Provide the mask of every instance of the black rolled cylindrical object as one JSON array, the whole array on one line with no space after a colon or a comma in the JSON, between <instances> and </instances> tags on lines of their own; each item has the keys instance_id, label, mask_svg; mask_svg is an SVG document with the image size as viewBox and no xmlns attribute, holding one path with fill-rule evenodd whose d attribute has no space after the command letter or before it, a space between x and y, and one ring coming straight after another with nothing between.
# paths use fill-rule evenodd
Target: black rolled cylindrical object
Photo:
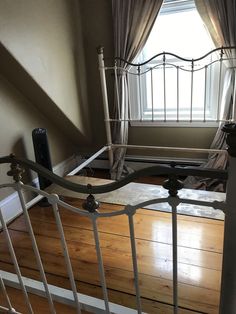
<instances>
[{"instance_id":1,"label":"black rolled cylindrical object","mask_svg":"<svg viewBox=\"0 0 236 314\"><path fill-rule=\"evenodd\" d=\"M47 130L44 128L35 128L32 132L32 137L34 149L35 157L36 162L51 171L52 171L52 166L49 147L47 134ZM51 181L39 175L38 177L39 179L39 183L40 189L44 190L47 187L52 183Z\"/></svg>"}]
</instances>

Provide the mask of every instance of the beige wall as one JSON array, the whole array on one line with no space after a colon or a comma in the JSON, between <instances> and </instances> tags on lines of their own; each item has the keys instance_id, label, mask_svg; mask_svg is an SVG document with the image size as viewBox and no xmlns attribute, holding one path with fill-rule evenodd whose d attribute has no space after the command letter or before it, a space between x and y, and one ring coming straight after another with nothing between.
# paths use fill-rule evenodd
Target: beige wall
<instances>
[{"instance_id":1,"label":"beige wall","mask_svg":"<svg viewBox=\"0 0 236 314\"><path fill-rule=\"evenodd\" d=\"M81 7L84 36L84 46L86 54L86 61L87 73L89 78L88 83L91 110L93 110L93 130L95 142L100 145L104 144L106 140L104 128L102 106L99 77L97 66L96 51L96 46L101 45L105 46L105 58L114 57L113 38L112 16L111 5L111 1L107 0L101 0L97 1L93 0L87 0L85 1L80 1ZM207 148L211 143L216 130L215 128L171 128L167 127L163 128L144 127L130 127L129 132L129 144L173 146L190 147L198 147ZM109 86L112 90L112 76L108 76ZM143 156L151 153L147 151L145 152L141 152ZM112 93L110 93L110 104L112 104Z\"/></svg>"},{"instance_id":2,"label":"beige wall","mask_svg":"<svg viewBox=\"0 0 236 314\"><path fill-rule=\"evenodd\" d=\"M86 66L89 102L91 110L91 125L93 133L93 148L102 146L106 143L104 122L102 98L101 93L101 89L99 77L97 53L97 47L101 45L105 48L105 57L109 58L114 56L114 52L112 36L113 32L111 10L111 1L107 0L80 0L80 5L82 21L83 35ZM110 99L112 102L112 97L110 92Z\"/></svg>"},{"instance_id":3,"label":"beige wall","mask_svg":"<svg viewBox=\"0 0 236 314\"><path fill-rule=\"evenodd\" d=\"M52 100L80 132L89 138L89 128L87 94L85 82L85 76L82 33L80 22L80 16L79 7L76 0L19 0L15 1L9 0L2 0L0 3L0 40L14 57ZM41 107L45 106L42 102Z\"/></svg>"},{"instance_id":4,"label":"beige wall","mask_svg":"<svg viewBox=\"0 0 236 314\"><path fill-rule=\"evenodd\" d=\"M148 145L179 147L206 148L208 148L212 141L215 134L216 130L215 128L205 128L173 127L129 127L129 144ZM175 157L181 157L204 158L207 156L202 154L182 153L178 153L162 152L158 151L158 156ZM149 151L151 150L141 151L133 150L128 153L131 153L145 155L157 155L157 151Z\"/></svg>"},{"instance_id":5,"label":"beige wall","mask_svg":"<svg viewBox=\"0 0 236 314\"><path fill-rule=\"evenodd\" d=\"M16 155L34 160L34 155L31 134L33 129L39 127L47 128L52 161L53 165L54 165L64 160L76 151L76 147L64 135L49 119L42 115L40 111L32 106L27 99L4 78L0 75L0 106L1 110L0 121L1 128L0 139L1 144L0 147L0 157L14 152ZM0 182L3 183L10 180L5 174L10 167L1 165L0 170ZM9 190L5 191L0 191L0 195L1 197L9 194Z\"/></svg>"},{"instance_id":6,"label":"beige wall","mask_svg":"<svg viewBox=\"0 0 236 314\"><path fill-rule=\"evenodd\" d=\"M0 123L1 128L0 137L0 156L7 155L12 152L21 157L25 157L34 160L34 156L31 135L32 130L37 127L47 128L53 166L62 161L73 153L85 150L90 140L89 109L87 95L87 86L80 12L77 0L1 0L0 5ZM0 182L6 182L7 166L0 166ZM9 194L9 189L4 192L0 191L0 196L3 197Z\"/></svg>"}]
</instances>

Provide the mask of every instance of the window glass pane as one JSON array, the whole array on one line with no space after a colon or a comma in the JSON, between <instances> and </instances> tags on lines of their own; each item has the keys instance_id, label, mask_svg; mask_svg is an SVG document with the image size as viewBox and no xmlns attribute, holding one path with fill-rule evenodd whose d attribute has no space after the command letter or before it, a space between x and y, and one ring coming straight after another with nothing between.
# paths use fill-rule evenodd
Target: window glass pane
<instances>
[{"instance_id":1,"label":"window glass pane","mask_svg":"<svg viewBox=\"0 0 236 314\"><path fill-rule=\"evenodd\" d=\"M183 12L159 15L155 23L148 40L143 50L142 58L148 59L159 52L171 52L186 58L197 58L209 51L214 47L209 35L205 28L201 19L196 9Z\"/></svg>"}]
</instances>

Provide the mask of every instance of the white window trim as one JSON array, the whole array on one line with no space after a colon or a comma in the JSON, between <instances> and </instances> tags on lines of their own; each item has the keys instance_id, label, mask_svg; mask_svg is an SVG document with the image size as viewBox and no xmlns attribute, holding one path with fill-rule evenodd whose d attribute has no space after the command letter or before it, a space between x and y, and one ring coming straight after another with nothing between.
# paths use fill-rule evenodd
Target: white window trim
<instances>
[{"instance_id":1,"label":"white window trim","mask_svg":"<svg viewBox=\"0 0 236 314\"><path fill-rule=\"evenodd\" d=\"M190 128L188 127L195 128L218 128L219 126L219 122L211 121L213 122L207 121L208 122L192 121L193 122L185 121L165 121L153 121L143 120L141 121L130 121L130 126L133 127L164 127L183 128Z\"/></svg>"}]
</instances>

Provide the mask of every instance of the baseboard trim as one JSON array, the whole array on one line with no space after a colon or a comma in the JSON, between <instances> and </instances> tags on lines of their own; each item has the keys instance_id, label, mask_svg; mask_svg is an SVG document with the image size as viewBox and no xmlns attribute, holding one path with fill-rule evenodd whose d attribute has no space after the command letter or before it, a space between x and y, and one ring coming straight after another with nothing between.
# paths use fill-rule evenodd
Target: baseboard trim
<instances>
[{"instance_id":1,"label":"baseboard trim","mask_svg":"<svg viewBox=\"0 0 236 314\"><path fill-rule=\"evenodd\" d=\"M14 192L2 200L0 202L0 207L2 211L5 222L8 223L12 222L15 219L22 213L21 206L18 196L17 192ZM81 163L81 156L75 154L53 167L53 172L59 176L63 176L67 175L67 174ZM32 180L31 185L37 187L39 187L39 181L37 176L36 178ZM28 193L24 193L25 199L32 199ZM1 228L1 223L0 225L0 230Z\"/></svg>"}]
</instances>

